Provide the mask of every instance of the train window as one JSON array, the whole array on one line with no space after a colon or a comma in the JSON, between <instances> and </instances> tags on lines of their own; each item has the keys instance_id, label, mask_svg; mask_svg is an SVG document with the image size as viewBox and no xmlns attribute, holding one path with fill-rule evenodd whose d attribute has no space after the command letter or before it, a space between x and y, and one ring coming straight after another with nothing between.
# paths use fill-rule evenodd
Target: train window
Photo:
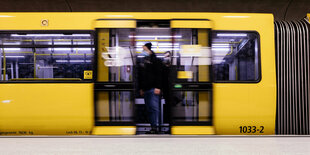
<instances>
[{"instance_id":1,"label":"train window","mask_svg":"<svg viewBox=\"0 0 310 155\"><path fill-rule=\"evenodd\" d=\"M94 41L92 33L81 33L77 32L78 33L6 33L0 34L0 49L1 53L0 66L2 69L1 73L1 81L49 80L75 80L79 81L84 80L91 80L92 78L94 47Z\"/></svg>"},{"instance_id":2,"label":"train window","mask_svg":"<svg viewBox=\"0 0 310 155\"><path fill-rule=\"evenodd\" d=\"M132 47L133 42L132 37L133 30L131 29L111 29L110 32L110 47L105 47L107 48L107 52L103 53L102 57L106 60L105 61L104 65L108 67L109 67L109 82L132 82L133 80L133 66L134 56L135 54Z\"/></svg>"},{"instance_id":3,"label":"train window","mask_svg":"<svg viewBox=\"0 0 310 155\"><path fill-rule=\"evenodd\" d=\"M256 82L260 80L260 62L259 39L259 34L256 32L247 32L225 31L212 31L212 53L213 73L215 82Z\"/></svg>"}]
</instances>

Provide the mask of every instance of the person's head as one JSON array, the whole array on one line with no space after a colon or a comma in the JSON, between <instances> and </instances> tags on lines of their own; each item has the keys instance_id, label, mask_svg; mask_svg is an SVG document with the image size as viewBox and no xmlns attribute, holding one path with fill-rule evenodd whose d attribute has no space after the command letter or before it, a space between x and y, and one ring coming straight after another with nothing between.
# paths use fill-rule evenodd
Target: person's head
<instances>
[{"instance_id":1,"label":"person's head","mask_svg":"<svg viewBox=\"0 0 310 155\"><path fill-rule=\"evenodd\" d=\"M146 43L143 47L143 50L150 51L151 51L152 45L152 43L148 42L150 43Z\"/></svg>"},{"instance_id":2,"label":"person's head","mask_svg":"<svg viewBox=\"0 0 310 155\"><path fill-rule=\"evenodd\" d=\"M146 43L143 47L143 49L142 54L146 56L148 56L152 54L153 52L151 50L152 44L150 43Z\"/></svg>"}]
</instances>

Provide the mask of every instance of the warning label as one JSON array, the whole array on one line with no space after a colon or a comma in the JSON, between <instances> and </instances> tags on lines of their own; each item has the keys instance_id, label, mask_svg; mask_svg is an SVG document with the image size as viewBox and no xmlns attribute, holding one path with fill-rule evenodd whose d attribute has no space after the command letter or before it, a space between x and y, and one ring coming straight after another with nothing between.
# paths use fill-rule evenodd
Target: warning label
<instances>
[{"instance_id":1,"label":"warning label","mask_svg":"<svg viewBox=\"0 0 310 155\"><path fill-rule=\"evenodd\" d=\"M93 77L93 71L89 70L84 70L84 79L92 79Z\"/></svg>"}]
</instances>

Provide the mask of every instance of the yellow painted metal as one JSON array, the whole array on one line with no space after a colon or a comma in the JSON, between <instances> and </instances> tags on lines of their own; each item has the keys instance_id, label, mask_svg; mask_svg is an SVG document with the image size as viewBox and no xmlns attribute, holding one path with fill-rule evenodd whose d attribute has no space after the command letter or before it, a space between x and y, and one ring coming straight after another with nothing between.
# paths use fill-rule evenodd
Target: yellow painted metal
<instances>
[{"instance_id":1,"label":"yellow painted metal","mask_svg":"<svg viewBox=\"0 0 310 155\"><path fill-rule=\"evenodd\" d=\"M208 92L198 92L199 98L199 121L210 121L211 116L210 109L211 108L210 95ZM209 78L210 75L209 70L209 66L207 65L199 65L198 70L199 76L198 74L199 80L199 82L209 82L210 79ZM209 36L208 29L198 29L198 44L205 47L209 46Z\"/></svg>"},{"instance_id":2,"label":"yellow painted metal","mask_svg":"<svg viewBox=\"0 0 310 155\"><path fill-rule=\"evenodd\" d=\"M93 135L135 135L136 133L136 127L134 126L95 126L92 132Z\"/></svg>"},{"instance_id":3,"label":"yellow painted metal","mask_svg":"<svg viewBox=\"0 0 310 155\"><path fill-rule=\"evenodd\" d=\"M209 34L207 29L199 29L198 32L198 44L201 46L206 47L210 45L208 45L209 43L209 39L208 34ZM199 74L199 82L208 82L209 80L209 66L207 65L199 65L199 72L198 70Z\"/></svg>"},{"instance_id":4,"label":"yellow painted metal","mask_svg":"<svg viewBox=\"0 0 310 155\"><path fill-rule=\"evenodd\" d=\"M96 117L98 121L110 121L110 113L109 109L110 111L109 98L109 93L107 92L97 92L96 95L97 95L96 102Z\"/></svg>"},{"instance_id":5,"label":"yellow painted metal","mask_svg":"<svg viewBox=\"0 0 310 155\"><path fill-rule=\"evenodd\" d=\"M212 28L215 30L255 30L260 27L259 21L265 20L267 18L272 16L271 14L227 13L206 13L172 12L156 12L158 13L150 12L75 12L71 13L65 12L59 12L55 13L51 12L46 13L40 12L25 13L25 12L14 13L10 12L0 12L0 30L86 30L95 29L95 21L98 19L129 19L127 20L136 19L159 19L163 20L180 19L208 19L213 22ZM49 26L41 26L41 19L49 19Z\"/></svg>"},{"instance_id":6,"label":"yellow painted metal","mask_svg":"<svg viewBox=\"0 0 310 155\"><path fill-rule=\"evenodd\" d=\"M231 29L248 30L258 31L260 38L261 66L261 74L262 78L259 83L217 83L213 84L214 96L213 94L214 120L214 125L216 129L216 134L275 134L276 102L276 80L275 57L274 32L273 15L267 15L254 18L250 13L246 18L231 18L232 16L225 21L228 27L223 30ZM240 133L240 126L255 126L258 128L264 125L264 133L257 132L253 133ZM222 27L226 24L222 23L220 27ZM215 29L219 29L216 25ZM234 23L238 21L238 24ZM246 24L245 21L249 21Z\"/></svg>"},{"instance_id":7,"label":"yellow painted metal","mask_svg":"<svg viewBox=\"0 0 310 155\"><path fill-rule=\"evenodd\" d=\"M107 82L109 79L109 68L103 63L105 62L103 58L102 57L102 53L108 52L107 51L106 47L109 47L109 29L98 29L98 45L97 70L97 81L100 82ZM109 103L109 93L107 92L99 92L97 93L96 108L96 112L97 116L95 117L99 118L99 121L109 121L110 119L110 115L109 108L110 110Z\"/></svg>"},{"instance_id":8,"label":"yellow painted metal","mask_svg":"<svg viewBox=\"0 0 310 155\"><path fill-rule=\"evenodd\" d=\"M215 131L214 126L173 126L171 129L171 133L174 135L211 135L215 134Z\"/></svg>"},{"instance_id":9,"label":"yellow painted metal","mask_svg":"<svg viewBox=\"0 0 310 155\"><path fill-rule=\"evenodd\" d=\"M310 23L310 14L307 14L307 16Z\"/></svg>"},{"instance_id":10,"label":"yellow painted metal","mask_svg":"<svg viewBox=\"0 0 310 155\"><path fill-rule=\"evenodd\" d=\"M97 20L95 23L95 28L136 28L136 20Z\"/></svg>"},{"instance_id":11,"label":"yellow painted metal","mask_svg":"<svg viewBox=\"0 0 310 155\"><path fill-rule=\"evenodd\" d=\"M34 84L0 84L0 135L60 135L83 134L89 134L92 129L94 121L93 104L93 84L77 84L55 83L38 83Z\"/></svg>"},{"instance_id":12,"label":"yellow painted metal","mask_svg":"<svg viewBox=\"0 0 310 155\"><path fill-rule=\"evenodd\" d=\"M208 20L171 20L171 28L212 28L212 22Z\"/></svg>"},{"instance_id":13,"label":"yellow painted metal","mask_svg":"<svg viewBox=\"0 0 310 155\"><path fill-rule=\"evenodd\" d=\"M97 81L102 82L107 82L109 78L109 69L108 67L104 65L104 61L102 57L102 53L108 52L107 51L106 47L109 47L109 29L98 29L98 55L97 60L98 64L97 69Z\"/></svg>"},{"instance_id":14,"label":"yellow painted metal","mask_svg":"<svg viewBox=\"0 0 310 155\"><path fill-rule=\"evenodd\" d=\"M193 72L191 71L178 71L177 75L178 79L192 79L193 77Z\"/></svg>"},{"instance_id":15,"label":"yellow painted metal","mask_svg":"<svg viewBox=\"0 0 310 155\"><path fill-rule=\"evenodd\" d=\"M136 42L150 42L155 40L140 39L135 39ZM157 39L156 42L164 42L171 41L173 40L171 39ZM191 40L187 39L174 39L173 41L180 41L178 42L182 41L187 42ZM120 40L120 42L129 42L133 40L131 40L127 39L129 40Z\"/></svg>"},{"instance_id":16,"label":"yellow painted metal","mask_svg":"<svg viewBox=\"0 0 310 155\"><path fill-rule=\"evenodd\" d=\"M205 13L171 12L167 13L161 12L139 12L135 13L131 12L114 12L98 13L100 12L84 13L80 12L72 13L65 12L59 13L8 13L2 12L0 15L0 30L95 30L95 19L115 19L119 18L138 19L158 19L162 20L181 19L209 19L212 23L212 30L235 31L257 31L260 36L261 66L262 76L260 83L217 83L213 84L214 93L213 98L213 119L216 134L241 134L239 130L239 126L264 126L264 134L274 134L275 128L276 99L275 56L274 33L273 14L237 13ZM9 88L0 85L2 92L7 92L5 96L16 95L15 92L8 93ZM41 26L42 19L48 19L49 23L48 26ZM45 95L41 100L48 99L53 100L56 98ZM52 108L62 107L63 105L55 104ZM1 121L7 115L1 113ZM21 87L15 90L18 91L25 88ZM26 127L28 122L22 123ZM12 84L4 84L9 87ZM69 112L75 111L69 108ZM102 81L106 77L101 77ZM20 96L24 92L19 92ZM30 100L36 100L34 97ZM0 95L1 98L5 95ZM18 114L15 118L19 117ZM55 127L54 125L51 130Z\"/></svg>"}]
</instances>

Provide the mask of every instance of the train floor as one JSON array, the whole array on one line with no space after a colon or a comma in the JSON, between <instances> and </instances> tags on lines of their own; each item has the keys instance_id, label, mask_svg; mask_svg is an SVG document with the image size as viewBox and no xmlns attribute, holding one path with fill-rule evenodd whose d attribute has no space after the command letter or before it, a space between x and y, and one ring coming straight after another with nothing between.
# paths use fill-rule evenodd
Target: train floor
<instances>
[{"instance_id":1,"label":"train floor","mask_svg":"<svg viewBox=\"0 0 310 155\"><path fill-rule=\"evenodd\" d=\"M73 136L69 137L51 136L35 136L13 137L0 137L0 146L1 154L81 154L132 154L137 155L162 154L175 154L179 155L186 154L248 154L310 154L310 136L184 136L162 135L137 135L133 136Z\"/></svg>"}]
</instances>

